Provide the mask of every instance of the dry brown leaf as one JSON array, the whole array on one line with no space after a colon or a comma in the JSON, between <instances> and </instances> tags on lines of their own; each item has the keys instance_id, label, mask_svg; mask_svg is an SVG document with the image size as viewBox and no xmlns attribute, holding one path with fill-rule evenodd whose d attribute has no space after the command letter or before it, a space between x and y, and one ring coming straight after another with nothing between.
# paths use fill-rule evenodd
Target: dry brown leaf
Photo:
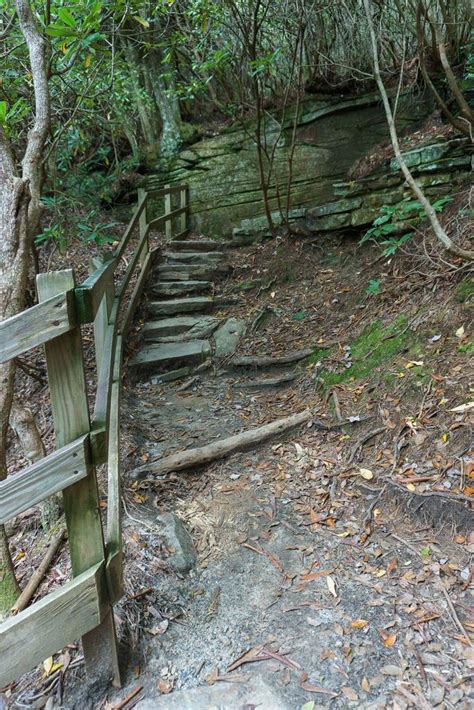
<instances>
[{"instance_id":1,"label":"dry brown leaf","mask_svg":"<svg viewBox=\"0 0 474 710\"><path fill-rule=\"evenodd\" d=\"M351 628L356 629L362 629L366 627L370 623L366 620L362 619L358 619L351 622Z\"/></svg>"},{"instance_id":2,"label":"dry brown leaf","mask_svg":"<svg viewBox=\"0 0 474 710\"><path fill-rule=\"evenodd\" d=\"M361 685L362 689L366 692L369 693L371 688L369 680L365 677L362 680Z\"/></svg>"},{"instance_id":3,"label":"dry brown leaf","mask_svg":"<svg viewBox=\"0 0 474 710\"><path fill-rule=\"evenodd\" d=\"M342 692L348 700L352 701L356 701L358 700L358 696L355 690L350 687L346 686L340 688Z\"/></svg>"},{"instance_id":4,"label":"dry brown leaf","mask_svg":"<svg viewBox=\"0 0 474 710\"><path fill-rule=\"evenodd\" d=\"M387 648L392 648L395 643L397 638L396 634L390 634L385 637L383 641L383 645Z\"/></svg>"},{"instance_id":5,"label":"dry brown leaf","mask_svg":"<svg viewBox=\"0 0 474 710\"><path fill-rule=\"evenodd\" d=\"M325 688L307 682L303 682L299 685L304 691L318 693L328 695L332 697L337 697L338 694Z\"/></svg>"},{"instance_id":6,"label":"dry brown leaf","mask_svg":"<svg viewBox=\"0 0 474 710\"><path fill-rule=\"evenodd\" d=\"M303 575L300 576L300 580L303 581L307 582L312 581L321 577L322 576L328 575L335 571L332 569L325 569L323 570L322 570Z\"/></svg>"}]
</instances>

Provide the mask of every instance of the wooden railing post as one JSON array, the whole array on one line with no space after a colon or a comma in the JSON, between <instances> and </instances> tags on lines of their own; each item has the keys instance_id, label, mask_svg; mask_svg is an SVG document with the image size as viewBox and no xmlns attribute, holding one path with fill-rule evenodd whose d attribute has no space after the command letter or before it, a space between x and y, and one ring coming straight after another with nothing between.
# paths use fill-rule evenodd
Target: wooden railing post
<instances>
[{"instance_id":1,"label":"wooden railing post","mask_svg":"<svg viewBox=\"0 0 474 710\"><path fill-rule=\"evenodd\" d=\"M172 220L171 218L165 221L165 235L167 240L172 240L173 230ZM171 213L172 210L171 205L171 201L172 197L170 192L165 195L164 200L165 212L165 216ZM171 186L168 182L165 186L165 189L169 189Z\"/></svg>"},{"instance_id":2,"label":"wooden railing post","mask_svg":"<svg viewBox=\"0 0 474 710\"><path fill-rule=\"evenodd\" d=\"M147 206L145 203L145 207L141 211L139 219L139 238L141 239L145 234L147 230L148 226L148 213ZM138 209L141 204L147 200L147 194L146 190L142 188L138 188L137 192L138 202ZM146 238L146 243L143 248L140 258L140 263L143 265L147 255L149 248L148 238Z\"/></svg>"},{"instance_id":3,"label":"wooden railing post","mask_svg":"<svg viewBox=\"0 0 474 710\"><path fill-rule=\"evenodd\" d=\"M90 431L90 425L80 328L77 326L68 332L44 344L57 447L61 447ZM77 576L105 560L104 542L100 514L97 484L94 467L89 463L86 477L63 491L64 505L73 575ZM109 609L100 625L84 635L82 639L87 671L94 678L110 677L115 684L120 684L120 679L115 631L112 606L108 603L108 592L104 580L103 597ZM39 274L36 279L40 302L76 286L72 269L56 272Z\"/></svg>"},{"instance_id":4,"label":"wooden railing post","mask_svg":"<svg viewBox=\"0 0 474 710\"><path fill-rule=\"evenodd\" d=\"M180 191L180 207L185 210L180 217L180 232L183 237L187 234L188 228L188 212L187 208L188 200L188 190L185 185Z\"/></svg>"},{"instance_id":5,"label":"wooden railing post","mask_svg":"<svg viewBox=\"0 0 474 710\"><path fill-rule=\"evenodd\" d=\"M107 281L103 296L94 319L94 335L96 360L97 376L99 375L103 351L114 295L113 273L111 273ZM108 259L101 257L94 257L91 262L90 274L92 273L103 265Z\"/></svg>"}]
</instances>

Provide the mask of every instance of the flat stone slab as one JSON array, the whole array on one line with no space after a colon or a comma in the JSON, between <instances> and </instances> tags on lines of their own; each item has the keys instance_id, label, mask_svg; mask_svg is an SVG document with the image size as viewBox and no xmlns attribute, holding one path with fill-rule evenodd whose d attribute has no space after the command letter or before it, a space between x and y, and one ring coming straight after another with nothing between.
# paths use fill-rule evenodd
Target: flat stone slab
<instances>
[{"instance_id":1,"label":"flat stone slab","mask_svg":"<svg viewBox=\"0 0 474 710\"><path fill-rule=\"evenodd\" d=\"M176 335L184 333L195 326L211 324L216 320L211 316L177 316L175 317L162 319L145 323L143 327L143 332L146 337L163 337Z\"/></svg>"},{"instance_id":2,"label":"flat stone slab","mask_svg":"<svg viewBox=\"0 0 474 710\"><path fill-rule=\"evenodd\" d=\"M184 251L182 252L164 252L163 256L169 261L175 263L208 264L214 264L224 258L224 254L221 252L196 252Z\"/></svg>"},{"instance_id":3,"label":"flat stone slab","mask_svg":"<svg viewBox=\"0 0 474 710\"><path fill-rule=\"evenodd\" d=\"M215 353L215 357L225 357L234 353L241 338L245 331L245 323L243 320L231 317L224 322L214 333Z\"/></svg>"},{"instance_id":4,"label":"flat stone slab","mask_svg":"<svg viewBox=\"0 0 474 710\"><path fill-rule=\"evenodd\" d=\"M211 686L204 686L175 692L153 699L144 699L135 706L136 710L237 710L258 708L258 710L295 710L295 706L290 707L278 694L274 689L259 676L255 676L245 683L239 682L221 682Z\"/></svg>"},{"instance_id":5,"label":"flat stone slab","mask_svg":"<svg viewBox=\"0 0 474 710\"><path fill-rule=\"evenodd\" d=\"M169 245L176 251L192 251L190 252L202 251L206 252L219 250L223 246L222 242L218 242L213 240L172 240Z\"/></svg>"},{"instance_id":6,"label":"flat stone slab","mask_svg":"<svg viewBox=\"0 0 474 710\"><path fill-rule=\"evenodd\" d=\"M152 301L149 305L149 310L156 315L169 315L181 313L185 313L210 310L213 304L213 298L204 296L194 297L182 298L164 301Z\"/></svg>"},{"instance_id":7,"label":"flat stone slab","mask_svg":"<svg viewBox=\"0 0 474 710\"><path fill-rule=\"evenodd\" d=\"M179 280L175 281L168 281L156 284L151 289L152 294L160 295L173 296L186 295L184 294L202 292L210 289L211 285L211 281L198 281L192 280L184 281Z\"/></svg>"},{"instance_id":8,"label":"flat stone slab","mask_svg":"<svg viewBox=\"0 0 474 710\"><path fill-rule=\"evenodd\" d=\"M205 340L195 340L186 342L151 345L142 348L130 362L131 366L136 367L151 367L164 365L177 362L185 364L200 363L211 353L211 349L209 341Z\"/></svg>"},{"instance_id":9,"label":"flat stone slab","mask_svg":"<svg viewBox=\"0 0 474 710\"><path fill-rule=\"evenodd\" d=\"M155 273L159 276L160 279L173 281L178 280L207 279L229 272L229 265L216 262L215 264L165 264L160 266L155 269Z\"/></svg>"}]
</instances>

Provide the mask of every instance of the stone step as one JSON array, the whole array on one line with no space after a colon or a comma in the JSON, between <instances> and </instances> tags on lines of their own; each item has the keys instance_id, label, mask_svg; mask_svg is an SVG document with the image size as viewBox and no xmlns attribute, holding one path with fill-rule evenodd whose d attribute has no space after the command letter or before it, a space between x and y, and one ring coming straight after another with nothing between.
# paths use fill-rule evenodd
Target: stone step
<instances>
[{"instance_id":1,"label":"stone step","mask_svg":"<svg viewBox=\"0 0 474 710\"><path fill-rule=\"evenodd\" d=\"M188 251L192 252L203 251L205 252L216 251L223 246L222 242L218 242L213 240L171 240L170 245L174 251Z\"/></svg>"},{"instance_id":2,"label":"stone step","mask_svg":"<svg viewBox=\"0 0 474 710\"><path fill-rule=\"evenodd\" d=\"M140 368L161 367L165 368L171 364L175 370L176 365L198 364L204 361L211 353L211 346L208 340L195 340L181 343L170 343L146 346L141 349L130 362L131 366Z\"/></svg>"},{"instance_id":3,"label":"stone step","mask_svg":"<svg viewBox=\"0 0 474 710\"><path fill-rule=\"evenodd\" d=\"M221 252L195 252L187 251L179 252L173 251L163 252L163 256L168 262L177 264L184 263L198 264L211 266L219 262L224 258L224 254Z\"/></svg>"},{"instance_id":4,"label":"stone step","mask_svg":"<svg viewBox=\"0 0 474 710\"><path fill-rule=\"evenodd\" d=\"M179 280L206 279L212 279L229 271L229 266L221 264L210 265L174 264L166 264L158 266L154 271L161 280L175 281Z\"/></svg>"},{"instance_id":5,"label":"stone step","mask_svg":"<svg viewBox=\"0 0 474 710\"><path fill-rule=\"evenodd\" d=\"M211 287L211 281L182 281L178 280L176 281L168 281L159 283L153 286L150 290L153 295L162 296L178 296L193 293L198 293L208 291Z\"/></svg>"},{"instance_id":6,"label":"stone step","mask_svg":"<svg viewBox=\"0 0 474 710\"><path fill-rule=\"evenodd\" d=\"M212 307L214 302L213 298L206 296L198 296L196 297L191 297L160 301L151 301L149 304L149 311L155 315L161 315L165 316L174 314L187 313L199 311L209 311Z\"/></svg>"},{"instance_id":7,"label":"stone step","mask_svg":"<svg viewBox=\"0 0 474 710\"><path fill-rule=\"evenodd\" d=\"M166 318L154 321L150 321L144 324L143 331L145 338L160 337L167 337L182 334L196 326L205 325L216 320L211 316L178 316L171 318Z\"/></svg>"}]
</instances>

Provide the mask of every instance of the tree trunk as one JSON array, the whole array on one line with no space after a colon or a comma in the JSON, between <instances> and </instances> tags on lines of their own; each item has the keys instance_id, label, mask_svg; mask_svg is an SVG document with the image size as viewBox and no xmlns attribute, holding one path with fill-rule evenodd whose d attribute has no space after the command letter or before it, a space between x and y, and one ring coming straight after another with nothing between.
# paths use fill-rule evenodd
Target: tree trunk
<instances>
[{"instance_id":1,"label":"tree trunk","mask_svg":"<svg viewBox=\"0 0 474 710\"><path fill-rule=\"evenodd\" d=\"M137 63L136 53L127 40L123 40L123 46L127 60L129 74L132 90L136 104L143 136L148 146L156 145L157 139L149 113L148 108L143 97L141 88Z\"/></svg>"},{"instance_id":2,"label":"tree trunk","mask_svg":"<svg viewBox=\"0 0 474 710\"><path fill-rule=\"evenodd\" d=\"M395 155L401 170L410 188L422 206L435 235L445 248L453 254L467 260L474 260L474 253L457 246L447 234L440 223L435 210L414 178L403 157L400 147L394 117L380 71L377 41L374 28L370 4L370 0L363 0L368 24L373 56L374 75L383 103L392 144Z\"/></svg>"},{"instance_id":3,"label":"tree trunk","mask_svg":"<svg viewBox=\"0 0 474 710\"><path fill-rule=\"evenodd\" d=\"M150 58L150 63L144 64L144 69L148 74L153 89L155 101L159 110L162 126L160 141L160 152L162 157L169 157L177 153L182 143L181 132L181 122L176 98L174 90L174 86L167 87L162 76L163 68L158 55L154 52Z\"/></svg>"},{"instance_id":4,"label":"tree trunk","mask_svg":"<svg viewBox=\"0 0 474 710\"><path fill-rule=\"evenodd\" d=\"M0 319L4 320L24 309L32 241L38 227L42 209L41 200L41 191L43 180L43 155L50 124L50 106L45 42L35 23L29 0L15 0L16 12L21 32L27 47L34 94L34 121L29 131L22 163L22 174L18 177L12 150L4 131L0 125ZM6 452L9 419L13 398L15 360L0 365L0 405L1 417L0 440L0 481L7 477ZM11 596L16 596L18 589L4 529L0 525L0 614L11 608Z\"/></svg>"}]
</instances>

